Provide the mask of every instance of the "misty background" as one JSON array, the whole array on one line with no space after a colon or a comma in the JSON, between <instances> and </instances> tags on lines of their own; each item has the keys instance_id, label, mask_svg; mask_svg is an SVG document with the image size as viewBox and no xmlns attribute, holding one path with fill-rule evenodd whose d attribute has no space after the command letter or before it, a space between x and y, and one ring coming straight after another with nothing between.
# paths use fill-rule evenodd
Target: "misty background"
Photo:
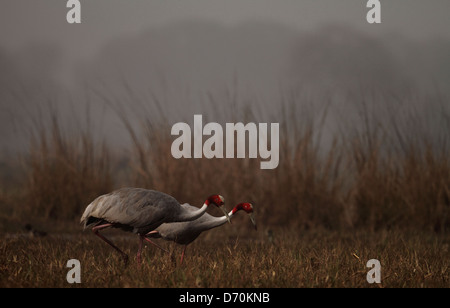
<instances>
[{"instance_id":1,"label":"misty background","mask_svg":"<svg viewBox=\"0 0 450 308\"><path fill-rule=\"evenodd\" d=\"M141 114L163 116L172 124L181 121L192 122L194 112L206 115L206 122L246 121L245 112L252 105L252 119L261 122L278 122L284 112L298 113L298 121L318 121L323 127L321 142L326 146L336 131L351 135L351 129L380 123L364 123L363 113L379 114L388 129L393 122L404 129L414 128L414 134L434 142L449 141L450 49L450 3L446 1L410 1L402 0L382 2L382 24L371 25L366 22L366 1L274 1L270 0L248 1L115 1L111 0L81 1L82 23L70 25L66 21L66 1L3 1L0 16L0 148L4 157L26 149L31 131L36 130L36 119L47 119L50 109L66 116L64 125L76 128L90 126L90 131L113 146L128 147L130 138L116 111L135 116ZM283 110L282 102L293 97L299 103L296 111Z\"/></svg>"}]
</instances>

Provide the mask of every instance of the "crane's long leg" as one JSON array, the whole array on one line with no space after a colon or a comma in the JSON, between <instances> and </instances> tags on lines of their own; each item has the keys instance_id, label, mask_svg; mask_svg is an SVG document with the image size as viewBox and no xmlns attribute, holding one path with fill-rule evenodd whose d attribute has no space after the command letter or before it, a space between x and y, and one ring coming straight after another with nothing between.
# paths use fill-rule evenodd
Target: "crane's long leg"
<instances>
[{"instance_id":1,"label":"crane's long leg","mask_svg":"<svg viewBox=\"0 0 450 308\"><path fill-rule=\"evenodd\" d=\"M183 261L185 253L187 246L188 245L184 245L184 247L181 255L181 259L180 266L183 262Z\"/></svg>"},{"instance_id":2,"label":"crane's long leg","mask_svg":"<svg viewBox=\"0 0 450 308\"><path fill-rule=\"evenodd\" d=\"M164 251L167 253L169 253L169 251L163 248L149 239L147 236L154 234L158 234L158 231L154 230L149 232L145 235L144 240L145 240L151 244Z\"/></svg>"},{"instance_id":3,"label":"crane's long leg","mask_svg":"<svg viewBox=\"0 0 450 308\"><path fill-rule=\"evenodd\" d=\"M161 247L155 243L153 242L144 235L140 235L139 233L139 247L137 255L137 259L138 265L140 268L142 261L142 257L141 259L142 252L142 248L143 240L145 240L150 243L154 245L162 250L166 252L168 252L167 250Z\"/></svg>"},{"instance_id":4,"label":"crane's long leg","mask_svg":"<svg viewBox=\"0 0 450 308\"><path fill-rule=\"evenodd\" d=\"M145 240L151 244L166 252L167 253L169 253L169 251L163 248L149 239L150 238L145 237L144 240Z\"/></svg>"},{"instance_id":5,"label":"crane's long leg","mask_svg":"<svg viewBox=\"0 0 450 308\"><path fill-rule=\"evenodd\" d=\"M107 224L99 225L92 228L92 230L94 233L96 235L112 247L121 254L124 260L126 266L128 262L128 258L127 254L126 254L116 246L109 240L106 237L99 233L100 230L107 228L112 226L111 222Z\"/></svg>"}]
</instances>

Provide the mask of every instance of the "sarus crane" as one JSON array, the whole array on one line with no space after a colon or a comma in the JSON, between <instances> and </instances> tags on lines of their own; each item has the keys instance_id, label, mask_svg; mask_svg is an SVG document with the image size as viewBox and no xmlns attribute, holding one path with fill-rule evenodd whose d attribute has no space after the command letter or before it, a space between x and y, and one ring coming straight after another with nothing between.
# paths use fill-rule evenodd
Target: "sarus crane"
<instances>
[{"instance_id":1,"label":"sarus crane","mask_svg":"<svg viewBox=\"0 0 450 308\"><path fill-rule=\"evenodd\" d=\"M229 212L228 216L215 217L207 213L196 219L191 221L170 223L161 224L157 229L148 233L147 236L153 238L163 238L164 240L171 241L184 246L181 257L181 264L183 261L187 245L194 241L202 232L218 227L224 224L238 211L242 210L249 214L251 220L256 230L256 223L253 211L253 205L250 203L239 203ZM195 211L196 207L189 206L190 211Z\"/></svg>"},{"instance_id":2,"label":"sarus crane","mask_svg":"<svg viewBox=\"0 0 450 308\"><path fill-rule=\"evenodd\" d=\"M213 204L221 209L228 218L228 215L222 207L224 204L224 198L220 195L213 195L208 197L201 208L194 207L188 204L181 204L173 197L169 195L158 191L139 188L122 188L98 197L88 205L83 214L80 221L84 225L84 229L91 227L95 235L96 235L120 253L126 265L128 261L128 256L108 239L103 235L98 232L108 227L119 228L125 231L132 232L139 236L139 247L137 255L137 261L140 266L141 260L142 244L144 240L162 249L148 238L148 233L154 230L162 224L172 222L183 222L195 220L202 216L206 211L209 205Z\"/></svg>"}]
</instances>

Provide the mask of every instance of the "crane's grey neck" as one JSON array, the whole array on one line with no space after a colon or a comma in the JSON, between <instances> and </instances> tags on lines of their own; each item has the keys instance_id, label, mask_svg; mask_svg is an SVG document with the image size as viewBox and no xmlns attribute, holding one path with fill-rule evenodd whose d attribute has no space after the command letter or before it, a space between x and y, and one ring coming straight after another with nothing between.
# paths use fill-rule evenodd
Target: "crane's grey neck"
<instances>
[{"instance_id":1,"label":"crane's grey neck","mask_svg":"<svg viewBox=\"0 0 450 308\"><path fill-rule=\"evenodd\" d=\"M217 217L213 217L206 222L204 222L202 223L202 227L206 230L221 226L222 225L228 222L228 220L226 216L225 215L223 216ZM231 211L228 213L230 220L233 215L234 215L233 211Z\"/></svg>"},{"instance_id":2,"label":"crane's grey neck","mask_svg":"<svg viewBox=\"0 0 450 308\"><path fill-rule=\"evenodd\" d=\"M208 205L209 204L204 203L202 207L197 210L191 211L184 209L183 209L181 213L178 217L176 221L180 222L187 221L191 221L196 219L200 217L206 212Z\"/></svg>"}]
</instances>

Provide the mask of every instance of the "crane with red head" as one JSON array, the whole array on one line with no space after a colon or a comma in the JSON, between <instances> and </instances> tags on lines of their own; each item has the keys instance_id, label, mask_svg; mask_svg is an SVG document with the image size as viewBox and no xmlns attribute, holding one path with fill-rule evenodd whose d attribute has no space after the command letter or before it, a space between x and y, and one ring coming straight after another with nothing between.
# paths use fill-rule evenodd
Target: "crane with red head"
<instances>
[{"instance_id":1,"label":"crane with red head","mask_svg":"<svg viewBox=\"0 0 450 308\"><path fill-rule=\"evenodd\" d=\"M220 208L226 216L226 220L229 219L228 215L222 207L224 204L224 198L220 195L213 195L207 198L202 207L198 208L187 204L181 204L173 197L162 192L140 188L122 188L108 194L100 196L87 206L81 218L81 222L84 226L84 228L91 227L94 234L104 241L121 254L126 264L129 258L126 254L103 235L99 233L100 230L111 227L134 233L139 235L139 248L137 256L138 265L141 263L141 257L142 245L144 240L162 249L148 238L147 235L164 223L192 221L199 218L206 213L208 206L212 204Z\"/></svg>"},{"instance_id":2,"label":"crane with red head","mask_svg":"<svg viewBox=\"0 0 450 308\"><path fill-rule=\"evenodd\" d=\"M248 214L253 225L256 231L256 221L255 221L253 205L250 203L244 202L236 205L228 214L228 216L216 217L207 213L196 219L191 221L171 223L165 223L159 226L156 230L150 232L145 236L153 238L163 238L164 240L171 241L184 246L181 257L181 264L183 261L187 245L194 241L203 232L218 227L226 223L228 219L231 219L238 211L242 210Z\"/></svg>"}]
</instances>

